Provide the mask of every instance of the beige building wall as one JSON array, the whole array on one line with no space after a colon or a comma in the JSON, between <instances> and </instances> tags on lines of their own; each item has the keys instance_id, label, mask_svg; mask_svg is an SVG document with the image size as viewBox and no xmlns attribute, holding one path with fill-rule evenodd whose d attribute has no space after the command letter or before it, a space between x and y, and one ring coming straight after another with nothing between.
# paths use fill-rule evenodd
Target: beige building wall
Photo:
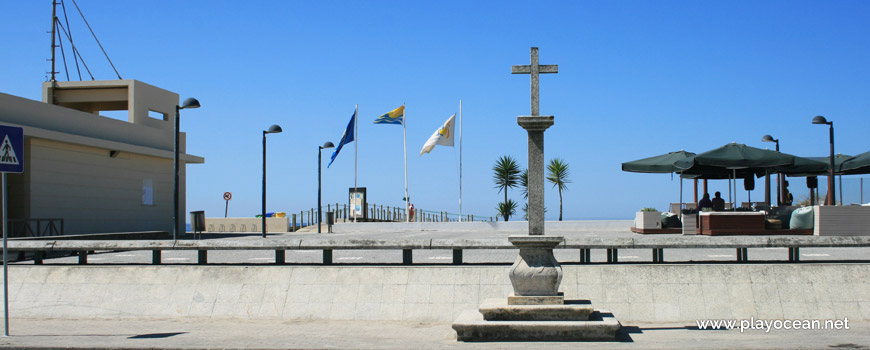
<instances>
[{"instance_id":1,"label":"beige building wall","mask_svg":"<svg viewBox=\"0 0 870 350\"><path fill-rule=\"evenodd\" d=\"M156 230L168 231L171 227L172 192L172 159L162 158L120 151L113 159L106 149L42 139L31 139L29 161L33 163L30 168L30 215L35 218L63 218L66 234L83 234L97 232L114 232Z\"/></svg>"},{"instance_id":2,"label":"beige building wall","mask_svg":"<svg viewBox=\"0 0 870 350\"><path fill-rule=\"evenodd\" d=\"M9 175L9 219L64 219L65 234L78 234L151 230L172 231L173 174L175 106L179 95L133 80L87 82L57 82L53 89L48 82L43 85L43 98L59 105L35 101L0 93L0 124L24 128L24 146L25 174ZM180 132L179 201L179 232L184 232L186 217L185 200L186 164L205 163L203 158L186 154L186 135ZM129 109L129 121L111 119L95 114L102 111Z\"/></svg>"}]
</instances>

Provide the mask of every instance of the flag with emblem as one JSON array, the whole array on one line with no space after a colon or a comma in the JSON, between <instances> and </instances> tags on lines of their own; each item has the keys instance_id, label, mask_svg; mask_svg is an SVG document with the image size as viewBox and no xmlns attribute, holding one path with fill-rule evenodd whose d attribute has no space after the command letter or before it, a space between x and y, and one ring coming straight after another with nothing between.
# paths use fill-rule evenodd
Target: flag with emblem
<instances>
[{"instance_id":1,"label":"flag with emblem","mask_svg":"<svg viewBox=\"0 0 870 350\"><path fill-rule=\"evenodd\" d=\"M441 145L453 147L454 145L454 125L455 113L437 130L432 135L426 142L421 150L420 155L421 157L424 153L428 153L437 145Z\"/></svg>"}]
</instances>

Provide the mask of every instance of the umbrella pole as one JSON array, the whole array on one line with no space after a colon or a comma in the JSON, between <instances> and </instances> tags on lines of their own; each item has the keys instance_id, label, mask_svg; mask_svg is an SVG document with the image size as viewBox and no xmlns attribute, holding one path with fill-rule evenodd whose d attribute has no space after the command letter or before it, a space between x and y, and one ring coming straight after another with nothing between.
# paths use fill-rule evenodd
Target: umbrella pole
<instances>
[{"instance_id":1,"label":"umbrella pole","mask_svg":"<svg viewBox=\"0 0 870 350\"><path fill-rule=\"evenodd\" d=\"M680 208L678 214L679 217L682 218L683 197L683 179L680 173Z\"/></svg>"},{"instance_id":2,"label":"umbrella pole","mask_svg":"<svg viewBox=\"0 0 870 350\"><path fill-rule=\"evenodd\" d=\"M732 192L733 192L732 188L736 189L736 169L733 169L733 174L734 174L733 178L729 179L729 202L731 202L732 207L732 211L735 211L736 208L734 200L732 200L736 197L736 193L733 198L732 196ZM733 187L732 186L732 179L735 182Z\"/></svg>"}]
</instances>

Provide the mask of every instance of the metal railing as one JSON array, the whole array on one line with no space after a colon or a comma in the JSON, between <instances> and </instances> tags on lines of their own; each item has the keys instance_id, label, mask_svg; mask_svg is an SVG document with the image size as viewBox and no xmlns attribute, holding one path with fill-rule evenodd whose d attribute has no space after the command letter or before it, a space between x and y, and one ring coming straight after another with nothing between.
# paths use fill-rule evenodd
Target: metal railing
<instances>
[{"instance_id":1,"label":"metal railing","mask_svg":"<svg viewBox=\"0 0 870 350\"><path fill-rule=\"evenodd\" d=\"M18 237L34 237L59 236L64 234L64 220L59 218L50 218L42 219L38 218L36 219L9 219L8 221L10 236L11 238Z\"/></svg>"},{"instance_id":2,"label":"metal railing","mask_svg":"<svg viewBox=\"0 0 870 350\"><path fill-rule=\"evenodd\" d=\"M204 240L198 241L138 240L120 241L98 240L85 241L81 240L31 241L25 240L9 242L9 250L34 252L34 263L41 264L45 253L55 251L69 251L78 252L79 264L86 264L89 251L152 251L152 264L162 264L162 250L198 250L198 264L207 264L209 251L233 250L275 250L276 264L285 264L285 250L321 250L323 254L323 264L332 264L334 250L403 250L402 264L412 265L413 250L451 250L453 254L452 264L463 264L463 250L474 249L482 250L517 249L505 240L423 239L368 240L362 239L335 240L329 239L282 239L278 240ZM777 236L760 237L756 236L724 237L691 237L585 238L568 238L555 249L571 249L580 251L580 264L590 264L591 249L602 249L607 251L607 263L618 263L618 249L652 249L654 263L664 262L664 249L719 249L724 248L737 249L737 262L748 262L748 248L789 248L789 262L799 262L799 248L843 248L870 247L870 237L866 236L795 236L791 237Z\"/></svg>"}]
</instances>

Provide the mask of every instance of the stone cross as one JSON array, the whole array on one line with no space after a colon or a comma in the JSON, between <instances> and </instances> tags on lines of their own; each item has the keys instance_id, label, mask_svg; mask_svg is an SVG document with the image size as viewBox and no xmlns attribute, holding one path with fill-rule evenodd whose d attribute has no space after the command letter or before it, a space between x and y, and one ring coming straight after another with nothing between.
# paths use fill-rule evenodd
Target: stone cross
<instances>
[{"instance_id":1,"label":"stone cross","mask_svg":"<svg viewBox=\"0 0 870 350\"><path fill-rule=\"evenodd\" d=\"M552 73L558 73L558 65L539 65L538 54L538 47L531 47L531 65L515 65L511 67L511 74L531 74L531 116L539 116L539 74Z\"/></svg>"}]
</instances>

